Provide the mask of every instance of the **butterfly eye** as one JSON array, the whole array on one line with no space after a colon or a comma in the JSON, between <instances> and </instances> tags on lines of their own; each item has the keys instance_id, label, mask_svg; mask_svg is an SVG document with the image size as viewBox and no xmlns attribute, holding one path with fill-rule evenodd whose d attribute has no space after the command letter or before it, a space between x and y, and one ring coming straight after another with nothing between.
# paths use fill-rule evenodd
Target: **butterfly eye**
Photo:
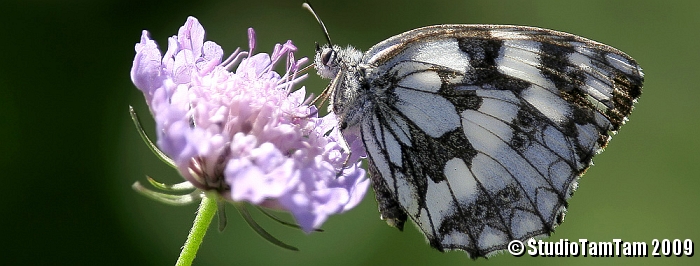
<instances>
[{"instance_id":1,"label":"butterfly eye","mask_svg":"<svg viewBox=\"0 0 700 266\"><path fill-rule=\"evenodd\" d=\"M325 51L324 51L321 58L321 62L324 66L328 66L330 62L331 62L334 60L335 56L335 52L333 49L329 49Z\"/></svg>"}]
</instances>

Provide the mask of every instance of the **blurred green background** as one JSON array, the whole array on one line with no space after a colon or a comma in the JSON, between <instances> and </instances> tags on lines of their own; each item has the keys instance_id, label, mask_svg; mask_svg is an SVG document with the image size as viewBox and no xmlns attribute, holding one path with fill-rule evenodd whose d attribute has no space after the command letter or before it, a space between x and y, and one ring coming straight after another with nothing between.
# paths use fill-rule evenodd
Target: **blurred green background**
<instances>
[{"instance_id":1,"label":"blurred green background","mask_svg":"<svg viewBox=\"0 0 700 266\"><path fill-rule=\"evenodd\" d=\"M302 1L163 1L5 1L0 8L0 27L3 38L0 51L0 163L3 181L0 226L5 239L0 246L0 263L5 265L58 264L85 265L173 265L194 217L196 206L174 207L157 203L136 193L129 187L149 175L166 182L180 182L178 174L156 159L140 140L126 110L131 104L139 111L149 132L154 130L141 93L130 83L129 72L141 29L149 30L164 52L168 37L174 35L190 14L197 17L207 30L207 39L218 42L229 53L237 47L247 48L246 29L253 26L257 30L258 52L270 51L273 44L291 39L299 48L297 56L313 57L313 43L325 41L314 18L300 7ZM420 26L449 23L478 23L530 25L574 33L617 47L637 59L647 76L643 95L629 122L583 178L564 223L549 240L586 238L595 241L610 241L614 238L651 243L653 239L691 239L700 243L700 213L700 145L698 116L700 112L700 1L558 1L506 1L470 0L448 1L327 1L317 0L312 3L327 26L335 44L351 44L363 50L386 38ZM369 193L361 205L346 214L335 216L324 224L325 232L307 235L257 216L262 225L280 239L300 248L300 252L285 251L263 240L250 230L232 207L228 209L229 225L222 234L212 225L196 260L195 265L426 265L501 265L524 264L553 265L698 265L698 257L627 258L517 258L507 254L471 262L463 252L440 253L430 248L412 224L402 233L380 221L373 195ZM326 82L313 75L304 84L315 93L325 87Z\"/></svg>"}]
</instances>

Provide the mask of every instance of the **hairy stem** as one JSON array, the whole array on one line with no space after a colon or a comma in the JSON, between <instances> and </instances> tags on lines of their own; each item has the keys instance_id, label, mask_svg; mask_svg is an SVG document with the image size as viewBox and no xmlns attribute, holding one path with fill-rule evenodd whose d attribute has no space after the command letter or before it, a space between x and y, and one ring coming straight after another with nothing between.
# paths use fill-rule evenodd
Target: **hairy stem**
<instances>
[{"instance_id":1,"label":"hairy stem","mask_svg":"<svg viewBox=\"0 0 700 266\"><path fill-rule=\"evenodd\" d=\"M217 210L217 203L216 196L211 195L205 195L202 199L199 207L192 227L178 259L176 263L177 266L187 266L191 265L202 242L208 228Z\"/></svg>"}]
</instances>

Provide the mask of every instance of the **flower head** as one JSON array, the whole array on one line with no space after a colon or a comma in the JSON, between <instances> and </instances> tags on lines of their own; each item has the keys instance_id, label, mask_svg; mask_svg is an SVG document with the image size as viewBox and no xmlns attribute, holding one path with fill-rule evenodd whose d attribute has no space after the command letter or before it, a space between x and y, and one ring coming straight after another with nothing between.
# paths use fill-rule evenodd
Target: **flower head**
<instances>
[{"instance_id":1,"label":"flower head","mask_svg":"<svg viewBox=\"0 0 700 266\"><path fill-rule=\"evenodd\" d=\"M298 67L306 62L306 58L294 60L295 46L289 41L275 46L271 55L261 53L253 55L255 36L253 29L248 29L250 51L236 51L223 61L223 49L214 42L204 40L204 29L195 18L189 17L176 36L169 38L167 51L162 56L155 42L150 39L147 31L143 31L140 42L136 44L136 55L131 72L132 81L143 93L156 122L158 147L174 161L183 177L199 189L219 192L224 198L235 201L247 201L258 205L290 211L304 230L308 232L320 226L330 215L345 211L357 205L364 195L369 185L359 161L359 154L353 154L352 159L341 143L342 139L335 128L337 122L333 114L318 118L316 107L308 105L304 87L292 92L292 87L305 76L296 77ZM282 76L274 70L275 65L286 58L286 71Z\"/></svg>"}]
</instances>

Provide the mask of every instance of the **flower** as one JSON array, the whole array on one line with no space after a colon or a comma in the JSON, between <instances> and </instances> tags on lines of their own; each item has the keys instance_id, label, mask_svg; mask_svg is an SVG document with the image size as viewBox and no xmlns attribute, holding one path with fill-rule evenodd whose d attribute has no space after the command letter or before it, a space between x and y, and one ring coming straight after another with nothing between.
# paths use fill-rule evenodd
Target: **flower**
<instances>
[{"instance_id":1,"label":"flower","mask_svg":"<svg viewBox=\"0 0 700 266\"><path fill-rule=\"evenodd\" d=\"M222 48L214 42L204 40L205 31L196 18L189 17L176 36L168 38L168 49L162 57L155 41L151 40L147 31L143 31L140 42L135 45L136 54L131 72L131 80L143 93L156 122L158 148L174 161L181 175L200 190L215 191L228 200L241 201L291 212L304 231L308 232L318 227L331 215L346 211L357 205L367 191L369 181L360 165L356 147L359 141L350 141L355 152L348 160L348 148L336 129L337 121L333 114L318 118L316 106L308 105L304 87L292 92L292 87L306 76L297 77L298 67L306 62L306 58L294 60L296 48L291 41L276 45L271 55L261 53L253 55L255 36L253 29L248 29L249 52L237 50L224 61ZM275 64L286 58L286 72L282 76L274 70Z\"/></svg>"}]
</instances>

